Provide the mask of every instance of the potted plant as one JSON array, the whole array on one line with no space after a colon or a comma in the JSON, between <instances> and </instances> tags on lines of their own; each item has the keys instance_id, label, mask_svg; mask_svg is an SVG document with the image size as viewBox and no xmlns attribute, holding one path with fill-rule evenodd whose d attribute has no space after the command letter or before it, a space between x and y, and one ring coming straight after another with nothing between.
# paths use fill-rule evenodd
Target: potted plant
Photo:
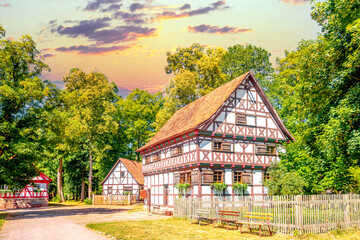
<instances>
[{"instance_id":1,"label":"potted plant","mask_svg":"<svg viewBox=\"0 0 360 240\"><path fill-rule=\"evenodd\" d=\"M216 193L214 194L218 193L221 197L223 194L225 189L228 187L227 184L221 182L218 182L211 184L211 188L215 190L214 192Z\"/></svg>"},{"instance_id":2,"label":"potted plant","mask_svg":"<svg viewBox=\"0 0 360 240\"><path fill-rule=\"evenodd\" d=\"M179 191L179 198L183 197L182 196L182 194L186 197L187 190L190 186L192 184L185 182L187 183L180 183L175 185L175 189L176 187Z\"/></svg>"},{"instance_id":3,"label":"potted plant","mask_svg":"<svg viewBox=\"0 0 360 240\"><path fill-rule=\"evenodd\" d=\"M241 195L244 195L244 193L248 186L246 183L242 183L239 182L235 183L234 183L232 187L234 191L235 193L236 191L237 196L240 192Z\"/></svg>"}]
</instances>

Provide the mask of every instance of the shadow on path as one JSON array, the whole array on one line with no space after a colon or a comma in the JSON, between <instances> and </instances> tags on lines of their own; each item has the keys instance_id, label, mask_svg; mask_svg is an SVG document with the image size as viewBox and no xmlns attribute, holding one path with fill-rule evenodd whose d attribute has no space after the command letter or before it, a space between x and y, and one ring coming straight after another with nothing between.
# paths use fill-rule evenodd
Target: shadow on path
<instances>
[{"instance_id":1,"label":"shadow on path","mask_svg":"<svg viewBox=\"0 0 360 240\"><path fill-rule=\"evenodd\" d=\"M53 208L37 209L23 209L16 211L8 211L10 217L6 220L19 220L23 219L44 218L58 217L67 216L76 216L94 214L111 214L123 212L130 209L111 208L103 207L85 207L77 208L71 207L67 208L63 208L51 207Z\"/></svg>"}]
</instances>

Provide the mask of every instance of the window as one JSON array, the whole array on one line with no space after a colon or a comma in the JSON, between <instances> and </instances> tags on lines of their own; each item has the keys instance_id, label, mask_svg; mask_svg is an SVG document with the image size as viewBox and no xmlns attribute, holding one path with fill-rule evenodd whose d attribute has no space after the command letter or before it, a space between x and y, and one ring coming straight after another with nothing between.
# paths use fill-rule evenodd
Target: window
<instances>
[{"instance_id":1,"label":"window","mask_svg":"<svg viewBox=\"0 0 360 240\"><path fill-rule=\"evenodd\" d=\"M232 144L227 142L213 142L213 150L216 151L220 151L231 152L232 150Z\"/></svg>"},{"instance_id":2,"label":"window","mask_svg":"<svg viewBox=\"0 0 360 240\"><path fill-rule=\"evenodd\" d=\"M187 172L183 173L180 173L180 183L190 183L191 185L191 172Z\"/></svg>"},{"instance_id":3,"label":"window","mask_svg":"<svg viewBox=\"0 0 360 240\"><path fill-rule=\"evenodd\" d=\"M222 182L223 180L223 171L214 171L214 173L213 178L214 182Z\"/></svg>"},{"instance_id":4,"label":"window","mask_svg":"<svg viewBox=\"0 0 360 240\"><path fill-rule=\"evenodd\" d=\"M276 146L272 145L268 145L262 144L260 145L256 145L256 153L259 154L264 155L268 155L275 156L276 154Z\"/></svg>"},{"instance_id":5,"label":"window","mask_svg":"<svg viewBox=\"0 0 360 240\"><path fill-rule=\"evenodd\" d=\"M256 126L256 116L246 115L246 125L252 126Z\"/></svg>"},{"instance_id":6,"label":"window","mask_svg":"<svg viewBox=\"0 0 360 240\"><path fill-rule=\"evenodd\" d=\"M132 186L124 186L123 194L124 193L125 194L132 193Z\"/></svg>"},{"instance_id":7,"label":"window","mask_svg":"<svg viewBox=\"0 0 360 240\"><path fill-rule=\"evenodd\" d=\"M182 146L178 146L171 149L171 156L177 156L182 154L183 152Z\"/></svg>"},{"instance_id":8,"label":"window","mask_svg":"<svg viewBox=\"0 0 360 240\"><path fill-rule=\"evenodd\" d=\"M233 179L233 183L242 183L242 173L240 172L234 172Z\"/></svg>"},{"instance_id":9,"label":"window","mask_svg":"<svg viewBox=\"0 0 360 240\"><path fill-rule=\"evenodd\" d=\"M236 125L246 125L246 115L242 113L236 113Z\"/></svg>"},{"instance_id":10,"label":"window","mask_svg":"<svg viewBox=\"0 0 360 240\"><path fill-rule=\"evenodd\" d=\"M155 162L160 161L161 157L160 158L160 153L156 153L158 154L154 154L153 157L153 162Z\"/></svg>"},{"instance_id":11,"label":"window","mask_svg":"<svg viewBox=\"0 0 360 240\"><path fill-rule=\"evenodd\" d=\"M120 172L120 177L123 178L125 177L125 172Z\"/></svg>"},{"instance_id":12,"label":"window","mask_svg":"<svg viewBox=\"0 0 360 240\"><path fill-rule=\"evenodd\" d=\"M147 164L151 162L151 157L150 156L146 156L145 159L145 164Z\"/></svg>"},{"instance_id":13,"label":"window","mask_svg":"<svg viewBox=\"0 0 360 240\"><path fill-rule=\"evenodd\" d=\"M185 183L186 181L186 173L181 173L180 176L180 183Z\"/></svg>"},{"instance_id":14,"label":"window","mask_svg":"<svg viewBox=\"0 0 360 240\"><path fill-rule=\"evenodd\" d=\"M264 177L263 175L264 181L271 179L270 178L270 173L266 171L265 173L264 171Z\"/></svg>"}]
</instances>

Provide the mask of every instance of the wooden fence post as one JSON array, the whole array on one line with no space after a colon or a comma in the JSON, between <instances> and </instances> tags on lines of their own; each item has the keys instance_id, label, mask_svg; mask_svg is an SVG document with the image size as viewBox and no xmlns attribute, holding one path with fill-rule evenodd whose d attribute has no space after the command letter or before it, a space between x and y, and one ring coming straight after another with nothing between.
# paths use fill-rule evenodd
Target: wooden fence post
<instances>
[{"instance_id":1,"label":"wooden fence post","mask_svg":"<svg viewBox=\"0 0 360 240\"><path fill-rule=\"evenodd\" d=\"M95 205L95 194L93 192L92 197L92 205Z\"/></svg>"}]
</instances>

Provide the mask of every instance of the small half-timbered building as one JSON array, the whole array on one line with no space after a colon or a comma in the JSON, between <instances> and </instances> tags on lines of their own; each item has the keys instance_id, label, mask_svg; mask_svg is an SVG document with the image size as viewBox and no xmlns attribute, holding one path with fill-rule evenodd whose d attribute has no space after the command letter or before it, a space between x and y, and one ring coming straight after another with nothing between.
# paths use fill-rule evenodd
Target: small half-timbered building
<instances>
[{"instance_id":1,"label":"small half-timbered building","mask_svg":"<svg viewBox=\"0 0 360 240\"><path fill-rule=\"evenodd\" d=\"M262 183L267 176L267 169L273 162L278 161L278 152L282 143L295 140L281 120L252 73L248 72L216 89L204 96L177 111L159 131L146 145L137 150L142 154L143 170L145 181L144 187L147 191L148 202L149 206L172 207L178 194L175 184L187 182L191 184L187 197L200 198L213 198L217 194L210 186L216 182L226 183L225 197L230 198L234 197L235 193L232 188L233 183L240 182L249 185L244 195L257 196L264 196L267 192Z\"/></svg>"},{"instance_id":2,"label":"small half-timbered building","mask_svg":"<svg viewBox=\"0 0 360 240\"><path fill-rule=\"evenodd\" d=\"M119 195L128 194L129 192L133 195L139 195L139 190L143 190L144 180L144 176L142 172L142 163L135 161L122 158L118 158L120 159L115 163L113 167L101 183L103 190L103 195Z\"/></svg>"},{"instance_id":3,"label":"small half-timbered building","mask_svg":"<svg viewBox=\"0 0 360 240\"><path fill-rule=\"evenodd\" d=\"M38 176L34 177L26 187L18 191L14 191L10 189L6 185L0 186L0 209L11 208L21 208L40 207L44 207L48 206L49 195L48 192L48 186L52 180L43 173L39 172Z\"/></svg>"}]
</instances>

